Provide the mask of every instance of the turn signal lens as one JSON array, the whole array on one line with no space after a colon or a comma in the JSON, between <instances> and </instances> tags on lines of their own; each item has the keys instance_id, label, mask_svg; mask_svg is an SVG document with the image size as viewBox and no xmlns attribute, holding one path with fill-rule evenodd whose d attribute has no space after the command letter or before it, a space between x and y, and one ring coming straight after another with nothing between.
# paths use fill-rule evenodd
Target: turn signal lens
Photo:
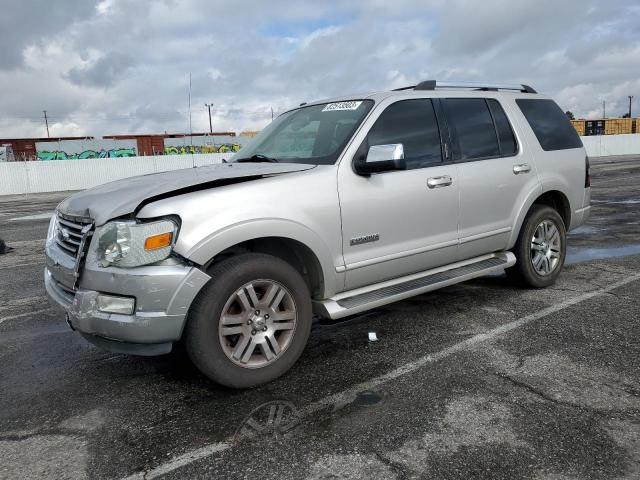
<instances>
[{"instance_id":1,"label":"turn signal lens","mask_svg":"<svg viewBox=\"0 0 640 480\"><path fill-rule=\"evenodd\" d=\"M144 246L145 250L149 251L153 250L157 250L163 248L171 246L173 236L173 232L167 232L146 238Z\"/></svg>"}]
</instances>

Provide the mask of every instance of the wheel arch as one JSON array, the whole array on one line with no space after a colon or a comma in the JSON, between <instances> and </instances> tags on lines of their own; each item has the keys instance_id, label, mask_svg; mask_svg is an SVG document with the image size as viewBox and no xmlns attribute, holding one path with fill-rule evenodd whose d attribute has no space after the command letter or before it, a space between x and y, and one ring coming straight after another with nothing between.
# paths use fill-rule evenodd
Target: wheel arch
<instances>
[{"instance_id":1,"label":"wheel arch","mask_svg":"<svg viewBox=\"0 0 640 480\"><path fill-rule=\"evenodd\" d=\"M312 298L321 298L325 290L325 282L321 264L313 251L300 241L284 237L258 237L231 246L220 252L212 258L203 266L208 269L212 266L230 256L248 252L262 253L274 256L286 262L295 268L304 278L311 293Z\"/></svg>"},{"instance_id":2,"label":"wheel arch","mask_svg":"<svg viewBox=\"0 0 640 480\"><path fill-rule=\"evenodd\" d=\"M237 253L254 252L270 254L287 262L297 269L306 280L313 298L325 298L334 294L341 274L337 273L328 247L314 232L303 226L292 222L282 222L261 221L236 225L210 236L183 256L207 269L219 261Z\"/></svg>"},{"instance_id":3,"label":"wheel arch","mask_svg":"<svg viewBox=\"0 0 640 480\"><path fill-rule=\"evenodd\" d=\"M508 244L508 249L512 249L516 242L525 219L528 214L534 205L545 205L549 206L557 211L565 224L565 229L569 230L571 222L571 206L568 198L566 194L559 190L549 190L537 195L531 195L528 200L519 212L517 219Z\"/></svg>"}]
</instances>

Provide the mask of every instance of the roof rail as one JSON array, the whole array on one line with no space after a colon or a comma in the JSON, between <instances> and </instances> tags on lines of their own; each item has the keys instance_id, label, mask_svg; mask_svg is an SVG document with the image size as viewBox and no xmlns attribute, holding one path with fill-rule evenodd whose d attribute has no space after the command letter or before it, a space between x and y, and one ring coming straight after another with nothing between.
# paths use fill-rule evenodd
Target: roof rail
<instances>
[{"instance_id":1,"label":"roof rail","mask_svg":"<svg viewBox=\"0 0 640 480\"><path fill-rule=\"evenodd\" d=\"M492 90L510 90L519 91L525 93L538 93L531 87L524 84L493 84L478 82L442 82L434 80L427 80L421 82L414 86L405 87L394 89L394 91L406 90L410 89L417 90L434 90L437 88L461 88L483 90L487 91Z\"/></svg>"}]
</instances>

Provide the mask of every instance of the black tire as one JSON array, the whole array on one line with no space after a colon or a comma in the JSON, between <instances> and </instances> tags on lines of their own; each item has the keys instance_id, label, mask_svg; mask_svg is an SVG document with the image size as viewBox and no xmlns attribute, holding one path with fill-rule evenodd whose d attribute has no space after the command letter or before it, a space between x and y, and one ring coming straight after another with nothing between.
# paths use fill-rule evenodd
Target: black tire
<instances>
[{"instance_id":1,"label":"black tire","mask_svg":"<svg viewBox=\"0 0 640 480\"><path fill-rule=\"evenodd\" d=\"M188 317L183 338L188 355L199 370L210 379L222 385L234 388L251 388L274 380L289 370L299 358L305 347L310 333L312 321L312 310L310 293L305 281L298 271L281 259L270 255L255 253L247 253L231 257L216 264L208 272L212 278L204 287L192 304ZM271 279L287 289L295 305L296 316L295 327L289 344L273 362L258 368L246 368L235 363L228 357L223 348L220 337L220 318L229 299L244 285L259 279Z\"/></svg>"},{"instance_id":2,"label":"black tire","mask_svg":"<svg viewBox=\"0 0 640 480\"><path fill-rule=\"evenodd\" d=\"M509 278L520 286L536 288L545 288L555 283L563 267L566 254L566 228L563 219L555 209L545 205L533 205L526 217L520 230L518 238L513 250L518 262L506 271ZM551 272L545 275L538 273L532 262L532 239L536 230L544 221L550 221L557 227L560 238L559 258L557 263Z\"/></svg>"}]
</instances>

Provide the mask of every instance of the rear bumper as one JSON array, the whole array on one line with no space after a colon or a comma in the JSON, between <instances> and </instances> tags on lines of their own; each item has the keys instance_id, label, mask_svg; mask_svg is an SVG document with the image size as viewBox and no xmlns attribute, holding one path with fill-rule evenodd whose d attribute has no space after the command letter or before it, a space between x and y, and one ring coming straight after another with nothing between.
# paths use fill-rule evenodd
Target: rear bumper
<instances>
[{"instance_id":1,"label":"rear bumper","mask_svg":"<svg viewBox=\"0 0 640 480\"><path fill-rule=\"evenodd\" d=\"M591 206L586 206L575 211L572 217L571 226L571 230L572 230L586 223L590 216Z\"/></svg>"},{"instance_id":2,"label":"rear bumper","mask_svg":"<svg viewBox=\"0 0 640 480\"><path fill-rule=\"evenodd\" d=\"M574 211L571 217L571 224L569 229L572 230L582 225L587 222L590 216L591 206L591 187L584 188L582 207Z\"/></svg>"}]
</instances>

